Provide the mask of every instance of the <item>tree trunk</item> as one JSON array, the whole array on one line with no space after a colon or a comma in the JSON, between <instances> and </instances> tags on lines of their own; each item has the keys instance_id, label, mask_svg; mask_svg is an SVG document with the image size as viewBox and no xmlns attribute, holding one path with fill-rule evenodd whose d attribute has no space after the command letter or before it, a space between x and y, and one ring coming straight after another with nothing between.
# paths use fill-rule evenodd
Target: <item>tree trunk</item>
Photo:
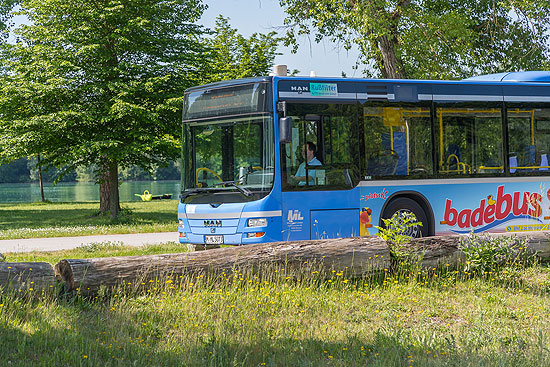
<instances>
[{"instance_id":1,"label":"tree trunk","mask_svg":"<svg viewBox=\"0 0 550 367\"><path fill-rule=\"evenodd\" d=\"M100 213L105 214L110 213L110 218L115 219L118 217L120 209L118 179L118 166L116 162L108 159L105 159L100 169L99 185L100 193Z\"/></svg>"},{"instance_id":2,"label":"tree trunk","mask_svg":"<svg viewBox=\"0 0 550 367\"><path fill-rule=\"evenodd\" d=\"M41 201L44 202L45 202L45 197L44 193L43 180L41 165L41 157L39 153L37 156L37 166L38 170L39 182L41 197Z\"/></svg>"},{"instance_id":3,"label":"tree trunk","mask_svg":"<svg viewBox=\"0 0 550 367\"><path fill-rule=\"evenodd\" d=\"M11 262L0 262L0 289L27 290L30 292L35 292L41 290L53 289L56 285L56 281L53 268L50 264L41 262L19 262L15 263Z\"/></svg>"},{"instance_id":4,"label":"tree trunk","mask_svg":"<svg viewBox=\"0 0 550 367\"><path fill-rule=\"evenodd\" d=\"M66 291L74 291L78 288L82 294L92 294L98 290L100 286L113 287L122 283L136 284L160 277L169 277L210 273L248 268L255 271L267 265L283 265L286 269L303 267L306 262L319 271L345 271L347 276L353 277L389 268L392 262L387 244L378 237L354 238L290 242L250 245L216 249L207 251L173 254L69 260L63 260L55 265L56 277L63 281ZM423 268L430 268L449 265L454 266L464 259L464 255L458 248L461 236L454 235L424 238L412 241L408 247L412 252L417 254ZM528 249L544 260L550 260L550 232L537 232L517 236L521 238L528 238Z\"/></svg>"},{"instance_id":5,"label":"tree trunk","mask_svg":"<svg viewBox=\"0 0 550 367\"><path fill-rule=\"evenodd\" d=\"M138 284L159 277L213 273L238 269L250 268L254 271L269 265L284 265L286 269L303 267L306 261L317 270L327 269L346 270L354 275L363 274L390 266L390 253L384 241L377 237L343 239L306 241L290 243L286 242L229 247L205 251L173 254L118 257L72 260L63 260L55 265L56 277L64 282L66 291L75 291L78 287L82 294L92 294L98 290L100 286L112 287L124 283Z\"/></svg>"},{"instance_id":6,"label":"tree trunk","mask_svg":"<svg viewBox=\"0 0 550 367\"><path fill-rule=\"evenodd\" d=\"M382 67L381 71L384 78L393 79L405 79L406 75L403 69L403 65L401 60L396 56L395 49L395 41L388 36L382 36L378 38L378 45L381 53Z\"/></svg>"}]
</instances>

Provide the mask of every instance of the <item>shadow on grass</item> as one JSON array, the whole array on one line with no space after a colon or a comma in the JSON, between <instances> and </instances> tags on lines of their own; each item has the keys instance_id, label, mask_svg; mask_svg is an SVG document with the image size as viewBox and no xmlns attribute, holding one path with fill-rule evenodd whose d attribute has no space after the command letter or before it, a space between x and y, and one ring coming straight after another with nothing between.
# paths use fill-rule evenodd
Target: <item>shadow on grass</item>
<instances>
[{"instance_id":1,"label":"shadow on grass","mask_svg":"<svg viewBox=\"0 0 550 367\"><path fill-rule=\"evenodd\" d=\"M9 206L0 206L0 230L27 228L38 228L68 226L112 225L125 224L142 224L175 223L177 204L173 205L175 207L161 208L156 206L149 208L143 206L136 210L123 204L122 207L121 215L118 219L111 221L109 215L98 215L99 211L99 204L77 204L68 204L64 209L62 204L44 205L27 205L16 208Z\"/></svg>"}]
</instances>

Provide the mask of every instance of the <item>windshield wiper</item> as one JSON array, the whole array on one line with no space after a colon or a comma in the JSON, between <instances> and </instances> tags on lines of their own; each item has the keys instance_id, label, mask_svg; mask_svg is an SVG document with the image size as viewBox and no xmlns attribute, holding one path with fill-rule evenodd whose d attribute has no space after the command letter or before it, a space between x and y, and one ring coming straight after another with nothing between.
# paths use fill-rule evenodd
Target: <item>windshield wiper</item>
<instances>
[{"instance_id":1,"label":"windshield wiper","mask_svg":"<svg viewBox=\"0 0 550 367\"><path fill-rule=\"evenodd\" d=\"M235 181L225 181L223 182L218 183L211 185L214 186L227 185L235 187L236 189L244 195L248 197L252 196L253 194L251 191L244 187L236 184Z\"/></svg>"},{"instance_id":2,"label":"windshield wiper","mask_svg":"<svg viewBox=\"0 0 550 367\"><path fill-rule=\"evenodd\" d=\"M179 197L182 202L187 197L193 194L211 191L206 188L196 188L187 190L186 191L181 193Z\"/></svg>"}]
</instances>

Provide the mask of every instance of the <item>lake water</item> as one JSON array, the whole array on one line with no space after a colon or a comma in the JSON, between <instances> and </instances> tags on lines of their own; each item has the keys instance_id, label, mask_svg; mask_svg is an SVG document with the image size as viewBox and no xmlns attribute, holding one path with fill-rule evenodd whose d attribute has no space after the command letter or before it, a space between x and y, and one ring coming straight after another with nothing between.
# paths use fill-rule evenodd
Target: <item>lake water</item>
<instances>
[{"instance_id":1,"label":"lake water","mask_svg":"<svg viewBox=\"0 0 550 367\"><path fill-rule=\"evenodd\" d=\"M54 202L99 202L99 185L92 183L59 183L54 186L50 183L45 183L44 189L45 199ZM121 202L136 201L142 200L134 194L143 194L144 190L148 190L151 194L156 195L171 194L173 199L177 199L180 192L180 181L130 181L128 182L123 182L119 188ZM40 193L40 188L38 183L26 183L24 184L0 184L0 203L22 203L37 202L41 200Z\"/></svg>"}]
</instances>

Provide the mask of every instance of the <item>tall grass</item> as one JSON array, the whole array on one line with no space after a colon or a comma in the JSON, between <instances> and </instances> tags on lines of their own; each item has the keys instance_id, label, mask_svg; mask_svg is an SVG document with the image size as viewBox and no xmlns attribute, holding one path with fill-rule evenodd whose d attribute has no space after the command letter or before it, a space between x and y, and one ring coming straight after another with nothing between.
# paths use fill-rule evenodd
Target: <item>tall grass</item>
<instances>
[{"instance_id":1,"label":"tall grass","mask_svg":"<svg viewBox=\"0 0 550 367\"><path fill-rule=\"evenodd\" d=\"M266 266L253 273L250 269L236 269L218 274L158 279L123 285L113 292L102 292L94 298L79 297L60 299L45 295L3 293L0 297L0 362L12 366L44 365L129 366L493 366L550 366L550 268L545 265L529 265L521 268L511 267L481 275L450 268L424 270L408 268L367 275L358 279L349 279L345 272L329 271L328 279L320 277L318 265L304 263L300 269Z\"/></svg>"}]
</instances>

